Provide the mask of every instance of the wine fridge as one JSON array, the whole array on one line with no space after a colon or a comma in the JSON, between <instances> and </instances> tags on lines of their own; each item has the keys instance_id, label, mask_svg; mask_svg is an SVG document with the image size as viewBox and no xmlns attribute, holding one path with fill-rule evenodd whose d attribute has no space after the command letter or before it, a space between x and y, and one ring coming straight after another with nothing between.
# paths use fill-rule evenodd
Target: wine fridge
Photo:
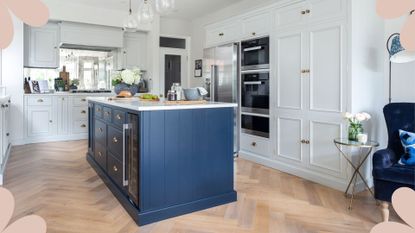
<instances>
[{"instance_id":1,"label":"wine fridge","mask_svg":"<svg viewBox=\"0 0 415 233\"><path fill-rule=\"evenodd\" d=\"M139 138L139 115L135 114L127 114L126 121L127 123L123 125L123 143L124 141L123 150L123 185L131 203L138 207L139 207L139 167L140 163Z\"/></svg>"}]
</instances>

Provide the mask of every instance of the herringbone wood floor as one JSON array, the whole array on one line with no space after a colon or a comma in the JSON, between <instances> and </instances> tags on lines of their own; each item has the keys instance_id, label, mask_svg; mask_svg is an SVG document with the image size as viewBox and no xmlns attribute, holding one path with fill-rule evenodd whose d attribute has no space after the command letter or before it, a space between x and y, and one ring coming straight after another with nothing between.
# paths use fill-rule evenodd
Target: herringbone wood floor
<instances>
[{"instance_id":1,"label":"herringbone wood floor","mask_svg":"<svg viewBox=\"0 0 415 233\"><path fill-rule=\"evenodd\" d=\"M381 218L374 200L366 194L359 195L352 212L347 211L347 202L342 193L302 179L240 159L236 160L236 188L238 192L238 202L183 216L138 228L85 160L86 142L82 141L37 144L14 147L6 172L5 187L12 191L16 199L15 219L34 213L44 217L48 225L48 232L123 233L149 232L154 233L184 232L189 233L205 233L212 232L235 233L269 232L276 233L318 232L368 232ZM390 218L396 219L394 212Z\"/></svg>"}]
</instances>

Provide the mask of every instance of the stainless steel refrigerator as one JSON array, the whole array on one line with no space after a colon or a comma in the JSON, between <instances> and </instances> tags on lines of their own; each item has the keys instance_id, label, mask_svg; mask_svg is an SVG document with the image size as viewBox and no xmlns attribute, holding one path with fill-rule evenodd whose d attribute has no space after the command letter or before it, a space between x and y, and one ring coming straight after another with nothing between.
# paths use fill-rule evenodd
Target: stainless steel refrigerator
<instances>
[{"instance_id":1,"label":"stainless steel refrigerator","mask_svg":"<svg viewBox=\"0 0 415 233\"><path fill-rule=\"evenodd\" d=\"M211 100L217 102L236 103L238 104L238 108L235 109L234 132L234 154L239 152L239 100L239 70L240 72L239 63L239 43L232 43L226 45L210 48L204 50L203 69L203 76L205 79L206 88L209 92L208 97Z\"/></svg>"}]
</instances>

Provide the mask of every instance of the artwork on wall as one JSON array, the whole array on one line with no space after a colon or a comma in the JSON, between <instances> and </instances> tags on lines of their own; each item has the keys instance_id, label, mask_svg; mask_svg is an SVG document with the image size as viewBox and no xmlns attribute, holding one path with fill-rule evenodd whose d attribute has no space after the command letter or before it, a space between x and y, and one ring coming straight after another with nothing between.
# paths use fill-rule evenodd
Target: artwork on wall
<instances>
[{"instance_id":1,"label":"artwork on wall","mask_svg":"<svg viewBox=\"0 0 415 233\"><path fill-rule=\"evenodd\" d=\"M194 76L197 77L202 77L202 69L203 63L202 59L198 59L200 60L196 60L195 63L195 67Z\"/></svg>"}]
</instances>

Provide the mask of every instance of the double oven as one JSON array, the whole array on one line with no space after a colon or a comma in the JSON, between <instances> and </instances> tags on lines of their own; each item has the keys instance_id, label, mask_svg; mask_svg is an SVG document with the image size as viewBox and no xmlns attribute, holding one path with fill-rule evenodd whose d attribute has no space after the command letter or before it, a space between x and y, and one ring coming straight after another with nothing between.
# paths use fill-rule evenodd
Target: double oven
<instances>
[{"instance_id":1,"label":"double oven","mask_svg":"<svg viewBox=\"0 0 415 233\"><path fill-rule=\"evenodd\" d=\"M270 126L270 54L270 44L269 37L255 39L241 42L241 124L242 132L248 134L266 138L269 138Z\"/></svg>"}]
</instances>

